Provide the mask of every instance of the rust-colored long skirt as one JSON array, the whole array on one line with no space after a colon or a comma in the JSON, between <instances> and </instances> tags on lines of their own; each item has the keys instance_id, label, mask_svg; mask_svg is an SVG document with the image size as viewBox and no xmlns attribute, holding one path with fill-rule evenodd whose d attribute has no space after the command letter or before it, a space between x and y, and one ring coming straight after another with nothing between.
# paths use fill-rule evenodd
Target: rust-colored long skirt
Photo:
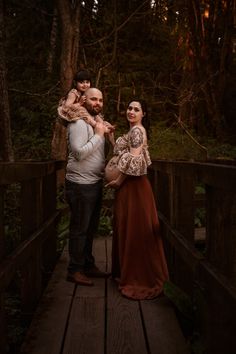
<instances>
[{"instance_id":1,"label":"rust-colored long skirt","mask_svg":"<svg viewBox=\"0 0 236 354\"><path fill-rule=\"evenodd\" d=\"M164 253L162 240L159 231L159 222L155 202L150 183L146 176L128 177L115 194L113 235L112 260L112 274L113 278L117 278L119 282L119 289L124 296L133 299L151 299L157 296L162 292L164 283L168 278L168 271Z\"/></svg>"}]
</instances>

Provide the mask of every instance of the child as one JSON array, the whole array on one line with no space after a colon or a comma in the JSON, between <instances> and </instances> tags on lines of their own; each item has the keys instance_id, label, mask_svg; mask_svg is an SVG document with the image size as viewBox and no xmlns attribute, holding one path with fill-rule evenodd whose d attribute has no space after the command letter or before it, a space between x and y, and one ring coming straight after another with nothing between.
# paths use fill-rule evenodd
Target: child
<instances>
[{"instance_id":1,"label":"child","mask_svg":"<svg viewBox=\"0 0 236 354\"><path fill-rule=\"evenodd\" d=\"M88 71L84 70L80 70L75 76L74 81L76 87L71 89L66 96L62 98L59 102L58 111L58 115L61 123L66 126L69 123L75 121L79 119L83 119L94 128L97 122L104 122L107 128L107 133L115 128L109 123L104 121L101 115L96 115L95 119L91 118L91 117L83 106L86 98L84 94L87 89L91 87L91 77Z\"/></svg>"}]
</instances>

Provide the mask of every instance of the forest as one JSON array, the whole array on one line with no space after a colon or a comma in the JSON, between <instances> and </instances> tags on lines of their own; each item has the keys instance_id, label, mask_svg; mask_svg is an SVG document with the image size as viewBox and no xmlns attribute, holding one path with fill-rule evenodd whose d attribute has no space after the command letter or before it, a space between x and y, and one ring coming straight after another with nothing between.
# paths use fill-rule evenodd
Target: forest
<instances>
[{"instance_id":1,"label":"forest","mask_svg":"<svg viewBox=\"0 0 236 354\"><path fill-rule=\"evenodd\" d=\"M50 0L0 0L0 162L65 160L67 155L66 130L57 120L57 108L60 98L66 94L72 86L75 73L81 69L88 69L92 75L92 84L104 93L104 118L116 126L116 137L127 129L125 114L126 104L134 97L145 99L148 104L151 127L149 146L152 159L163 159L224 162L235 164L236 150L236 5L234 0ZM12 251L20 241L17 196L21 192L18 185L6 190L7 207L5 231L7 252ZM10 317L14 318L10 335L13 347L17 349L26 329L19 319L19 300L15 293L8 297ZM110 218L104 208L100 223L100 234L108 235L111 230ZM64 246L68 225L67 218L60 223L58 247L60 252ZM195 220L195 227L205 226L205 211L199 208ZM58 190L58 207L65 203ZM199 195L203 192L199 185Z\"/></svg>"},{"instance_id":2,"label":"forest","mask_svg":"<svg viewBox=\"0 0 236 354\"><path fill-rule=\"evenodd\" d=\"M142 97L147 101L151 120L151 130L150 149L152 158L199 160L216 159L236 159L236 123L235 119L236 107L236 25L235 4L234 0L110 0L32 0L0 0L0 92L1 96L0 111L1 126L0 131L0 160L5 161L66 159L66 129L57 122L57 107L59 100L71 87L74 75L79 69L86 68L92 73L93 85L101 89L104 96L104 115L106 119L116 125L117 133L126 129L125 106L128 100L134 96Z\"/></svg>"}]
</instances>

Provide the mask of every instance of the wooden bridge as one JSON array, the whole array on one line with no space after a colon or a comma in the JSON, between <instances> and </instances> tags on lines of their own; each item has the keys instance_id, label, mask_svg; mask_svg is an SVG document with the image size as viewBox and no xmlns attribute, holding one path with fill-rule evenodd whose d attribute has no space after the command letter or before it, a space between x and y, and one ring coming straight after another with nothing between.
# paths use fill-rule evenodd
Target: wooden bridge
<instances>
[{"instance_id":1,"label":"wooden bridge","mask_svg":"<svg viewBox=\"0 0 236 354\"><path fill-rule=\"evenodd\" d=\"M117 290L116 284L110 279L96 279L94 288L82 287L64 281L67 263L67 251L66 246L59 260L57 252L57 224L67 209L57 209L57 174L65 165L59 162L0 163L0 342L1 354L13 353L12 344L8 334L12 318L9 314L8 291L19 292L20 308L23 316L35 313L21 348L15 349L14 353L32 353L57 354L61 353L108 354L124 353L137 354L186 354L192 352L182 333L174 311L174 307L167 294L154 300L134 301L123 298ZM236 352L235 328L236 324L236 166L211 163L200 163L157 160L153 162L149 175L157 203L164 243L170 272L171 282L190 299L193 313L193 327L198 329L203 349L198 353L215 354L232 354ZM112 237L96 238L94 249L99 266L104 269L110 270L110 252ZM13 206L7 205L8 196L12 187L15 201ZM196 228L196 219L200 210L204 219L200 228ZM8 220L16 220L11 236L14 242L9 246L9 237L11 226ZM44 281L51 275L49 282Z\"/></svg>"}]
</instances>

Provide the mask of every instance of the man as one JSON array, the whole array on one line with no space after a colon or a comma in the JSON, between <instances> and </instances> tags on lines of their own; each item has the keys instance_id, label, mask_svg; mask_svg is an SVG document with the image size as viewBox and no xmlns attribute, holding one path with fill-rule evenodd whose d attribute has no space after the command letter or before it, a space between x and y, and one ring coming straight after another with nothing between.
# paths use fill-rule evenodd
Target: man
<instances>
[{"instance_id":1,"label":"man","mask_svg":"<svg viewBox=\"0 0 236 354\"><path fill-rule=\"evenodd\" d=\"M106 128L103 123L98 122L94 128L82 119L80 119L68 125L68 145L69 153L66 174L66 183L65 181L66 196L71 211L69 237L69 253L70 259L68 267L68 271L67 280L83 285L91 286L93 283L89 277L99 277L106 275L96 267L94 258L92 254L93 237L97 231L99 221L102 198L103 175L105 163L105 157L104 150L105 140L104 135ZM103 105L103 96L100 90L93 88L89 88L85 93L86 98L84 106L93 118L102 111Z\"/></svg>"}]
</instances>

